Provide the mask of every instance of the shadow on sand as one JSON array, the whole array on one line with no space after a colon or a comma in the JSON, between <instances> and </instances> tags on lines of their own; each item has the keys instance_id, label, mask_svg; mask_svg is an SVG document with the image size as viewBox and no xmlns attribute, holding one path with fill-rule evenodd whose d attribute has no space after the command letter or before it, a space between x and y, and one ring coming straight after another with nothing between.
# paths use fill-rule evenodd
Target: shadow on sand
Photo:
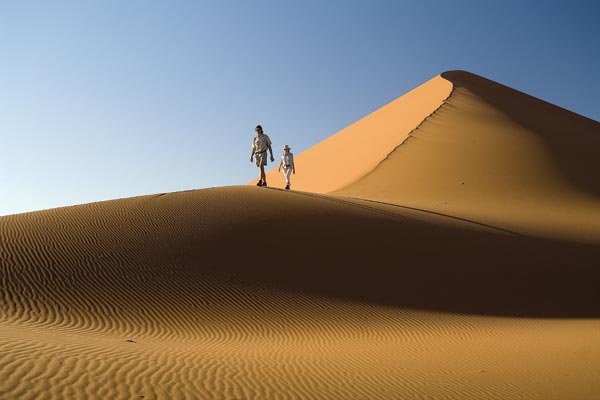
<instances>
[{"instance_id":1,"label":"shadow on sand","mask_svg":"<svg viewBox=\"0 0 600 400\"><path fill-rule=\"evenodd\" d=\"M241 225L225 237L218 237L197 247L199 259L211 263L216 269L285 288L323 295L409 308L486 315L530 317L600 317L600 247L499 233L475 231L387 218L370 218L366 215L345 215L343 211L313 217L308 209L306 213L295 214L250 225ZM229 252L219 251L224 241L229 244Z\"/></svg>"},{"instance_id":2,"label":"shadow on sand","mask_svg":"<svg viewBox=\"0 0 600 400\"><path fill-rule=\"evenodd\" d=\"M496 109L502 112L516 123L538 135L543 142L547 145L561 170L574 186L583 192L600 197L600 182L593 171L600 171L600 158L597 153L600 146L600 123L532 96L469 72L457 70L444 72L440 75L451 82L455 88L465 88Z\"/></svg>"}]
</instances>

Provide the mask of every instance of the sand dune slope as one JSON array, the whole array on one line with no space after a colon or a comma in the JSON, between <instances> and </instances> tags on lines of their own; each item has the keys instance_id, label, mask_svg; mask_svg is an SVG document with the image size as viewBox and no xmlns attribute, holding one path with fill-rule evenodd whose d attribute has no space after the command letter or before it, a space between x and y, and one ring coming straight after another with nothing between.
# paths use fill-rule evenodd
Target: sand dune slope
<instances>
[{"instance_id":1,"label":"sand dune slope","mask_svg":"<svg viewBox=\"0 0 600 400\"><path fill-rule=\"evenodd\" d=\"M369 173L335 193L342 195L365 198L428 209L498 225L529 234L595 243L600 243L600 158L597 153L600 146L600 123L591 120L478 76L462 71L450 71L440 76L453 84L452 93L435 113L423 121L419 126Z\"/></svg>"},{"instance_id":2,"label":"sand dune slope","mask_svg":"<svg viewBox=\"0 0 600 400\"><path fill-rule=\"evenodd\" d=\"M293 179L293 187L297 190L326 193L340 188L360 178L371 170L418 126L426 117L434 112L450 94L453 85L447 80L437 76L423 84L300 154L295 156L295 163L299 172ZM285 183L281 173L275 169L266 174L269 184L276 187L284 187ZM276 147L275 154L280 155L281 149ZM280 157L276 157L276 165Z\"/></svg>"},{"instance_id":3,"label":"sand dune slope","mask_svg":"<svg viewBox=\"0 0 600 400\"><path fill-rule=\"evenodd\" d=\"M527 237L477 222L369 201L243 186L147 196L37 212L0 218L0 398L231 398L400 399L430 398L505 399L509 398L594 399L600 395L600 344L595 339L600 328L599 247Z\"/></svg>"}]
</instances>

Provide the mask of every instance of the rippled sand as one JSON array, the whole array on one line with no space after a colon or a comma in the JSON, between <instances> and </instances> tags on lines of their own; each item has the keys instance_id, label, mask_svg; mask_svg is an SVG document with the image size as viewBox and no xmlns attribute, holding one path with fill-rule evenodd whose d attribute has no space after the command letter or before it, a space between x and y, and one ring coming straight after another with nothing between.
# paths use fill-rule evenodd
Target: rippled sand
<instances>
[{"instance_id":1,"label":"rippled sand","mask_svg":"<svg viewBox=\"0 0 600 400\"><path fill-rule=\"evenodd\" d=\"M465 73L453 72L437 77L389 106L393 109L378 121L378 111L353 126L348 142L343 130L334 141L365 157L342 176L307 167L329 153L316 146L298 157L298 191L236 186L138 197L10 216L0 218L0 399L81 398L148 399L596 399L600 397L600 281L596 181L581 174L596 165L589 150L582 150L577 161L544 135L559 135L563 118L574 142L596 145L598 124L550 105ZM357 135L366 135L378 129L381 145L369 154L351 146ZM522 109L548 110L540 126L518 120ZM415 114L415 120L393 130L401 113ZM505 107L516 104L512 118Z\"/></svg>"}]
</instances>

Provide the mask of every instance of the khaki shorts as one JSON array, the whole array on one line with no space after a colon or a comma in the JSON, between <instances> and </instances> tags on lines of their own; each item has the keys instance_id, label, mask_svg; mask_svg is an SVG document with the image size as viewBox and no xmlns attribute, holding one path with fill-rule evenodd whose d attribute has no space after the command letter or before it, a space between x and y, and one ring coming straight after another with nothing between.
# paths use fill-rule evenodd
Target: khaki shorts
<instances>
[{"instance_id":1,"label":"khaki shorts","mask_svg":"<svg viewBox=\"0 0 600 400\"><path fill-rule=\"evenodd\" d=\"M255 153L256 163L257 167L259 167L262 165L267 165L267 152L265 149L265 151L257 153Z\"/></svg>"}]
</instances>

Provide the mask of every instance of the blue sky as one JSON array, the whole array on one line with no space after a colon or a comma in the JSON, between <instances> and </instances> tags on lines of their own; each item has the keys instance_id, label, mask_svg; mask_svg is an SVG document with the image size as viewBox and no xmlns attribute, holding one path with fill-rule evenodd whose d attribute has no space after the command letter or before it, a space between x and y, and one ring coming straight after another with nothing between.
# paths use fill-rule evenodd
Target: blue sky
<instances>
[{"instance_id":1,"label":"blue sky","mask_svg":"<svg viewBox=\"0 0 600 400\"><path fill-rule=\"evenodd\" d=\"M597 22L600 6L594 1L230 1L0 1L0 215L136 195L245 183L257 173L248 160L254 125L261 123L273 141L276 155L284 144L290 144L297 154L446 69L464 69L508 85L591 118L600 121L600 26Z\"/></svg>"}]
</instances>

